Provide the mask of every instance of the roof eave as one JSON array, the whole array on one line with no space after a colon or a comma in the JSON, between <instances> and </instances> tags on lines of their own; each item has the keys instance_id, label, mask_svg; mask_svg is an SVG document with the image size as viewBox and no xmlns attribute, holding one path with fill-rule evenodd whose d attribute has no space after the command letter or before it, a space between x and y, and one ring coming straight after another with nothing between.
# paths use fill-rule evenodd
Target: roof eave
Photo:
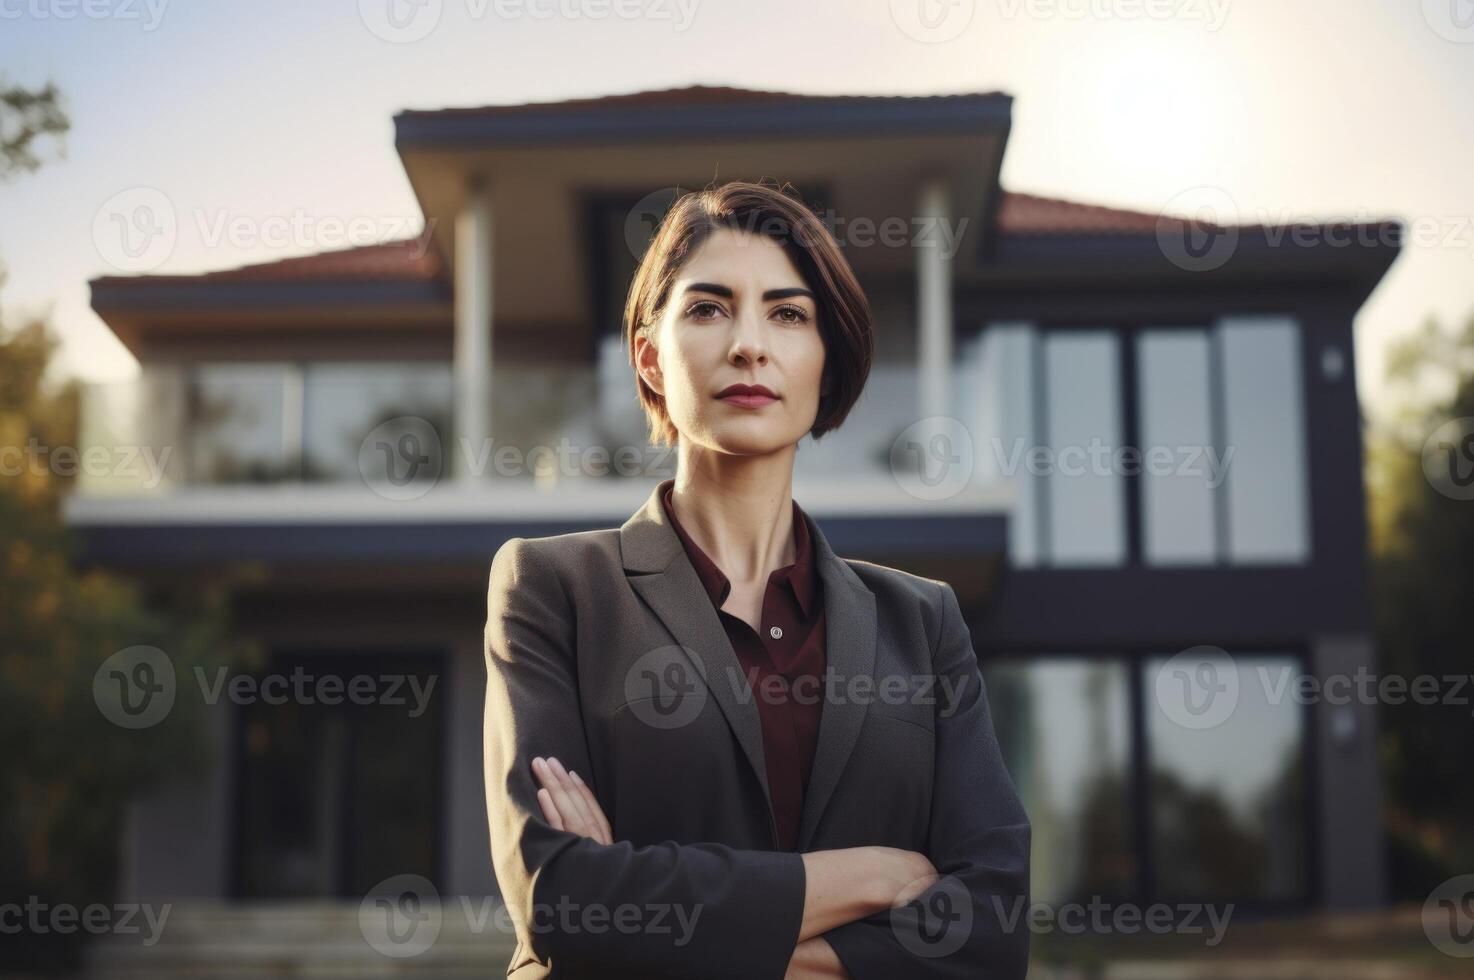
<instances>
[{"instance_id":1,"label":"roof eave","mask_svg":"<svg viewBox=\"0 0 1474 980\"><path fill-rule=\"evenodd\" d=\"M1119 281L1124 275L1144 281L1190 280L1195 277L1212 277L1216 280L1294 280L1308 282L1341 282L1365 296L1377 285L1400 253L1400 223L1388 223L1352 226L1361 234L1361 242L1339 242L1325 234L1312 241L1295 241L1288 229L1255 227L1234 229L1238 235L1229 254L1221 259L1180 256L1170 258L1159 235L1147 233L1005 233L998 236L992 260L980 270L980 278L990 280L1021 278L1059 281L1063 269L1071 279Z\"/></svg>"},{"instance_id":2,"label":"roof eave","mask_svg":"<svg viewBox=\"0 0 1474 980\"><path fill-rule=\"evenodd\" d=\"M1010 121L1012 97L1002 92L938 97L815 100L778 103L700 105L533 110L503 115L447 110L404 110L394 116L396 146L398 150L629 141L644 139L738 139L758 136L787 137L843 136L862 134L904 135L1006 129Z\"/></svg>"}]
</instances>

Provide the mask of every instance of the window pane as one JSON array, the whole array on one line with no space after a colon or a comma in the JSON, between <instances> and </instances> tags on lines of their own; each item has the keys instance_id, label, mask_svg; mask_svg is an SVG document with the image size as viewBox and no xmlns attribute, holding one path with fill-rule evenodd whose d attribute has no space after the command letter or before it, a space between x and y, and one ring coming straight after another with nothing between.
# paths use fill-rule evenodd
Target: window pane
<instances>
[{"instance_id":1,"label":"window pane","mask_svg":"<svg viewBox=\"0 0 1474 980\"><path fill-rule=\"evenodd\" d=\"M421 424L408 425L401 434L416 439L416 452L431 455L422 468L426 474L442 474L448 471L440 454L450 447L451 387L450 366L445 364L311 364L306 369L303 441L305 478L319 480L360 480L368 477L360 471L361 450L365 439L374 429L389 420L406 417L424 419L440 438L438 450L431 440L418 438L425 430ZM364 465L388 465L389 457L369 452L362 455Z\"/></svg>"},{"instance_id":2,"label":"window pane","mask_svg":"<svg viewBox=\"0 0 1474 980\"><path fill-rule=\"evenodd\" d=\"M1299 337L1296 321L1288 318L1233 318L1223 321L1218 332L1223 364L1226 451L1232 451L1226 484L1228 509L1229 553L1232 560L1247 562L1302 562L1308 559L1309 547L1306 512L1307 487Z\"/></svg>"},{"instance_id":3,"label":"window pane","mask_svg":"<svg viewBox=\"0 0 1474 980\"><path fill-rule=\"evenodd\" d=\"M1035 363L1038 339L1037 331L1027 322L990 323L980 334L959 346L952 391L958 403L957 416L974 435L975 482L980 485L1008 486L1012 496L1008 537L1009 560L1014 567L1031 567L1039 564L1038 487L1027 460L1035 438Z\"/></svg>"},{"instance_id":4,"label":"window pane","mask_svg":"<svg viewBox=\"0 0 1474 980\"><path fill-rule=\"evenodd\" d=\"M891 448L900 434L917 419L916 368L914 364L877 361L872 367L863 391L842 426L826 433L818 441L806 434L801 438L795 461L795 477L825 480L873 477L891 479Z\"/></svg>"},{"instance_id":5,"label":"window pane","mask_svg":"<svg viewBox=\"0 0 1474 980\"><path fill-rule=\"evenodd\" d=\"M192 481L207 483L258 482L293 478L296 474L296 454L290 451L285 438L287 418L283 408L288 368L274 364L224 364L198 366L190 378L188 411L190 442L188 469Z\"/></svg>"},{"instance_id":6,"label":"window pane","mask_svg":"<svg viewBox=\"0 0 1474 980\"><path fill-rule=\"evenodd\" d=\"M1132 893L1136 868L1131 849L1128 682L1126 668L1120 661L1051 658L989 663L983 671L997 737L1033 828L1031 894L1034 902L1059 903L1099 896L1123 896Z\"/></svg>"},{"instance_id":7,"label":"window pane","mask_svg":"<svg viewBox=\"0 0 1474 980\"><path fill-rule=\"evenodd\" d=\"M1120 410L1118 338L1108 331L1064 331L1045 338L1045 369L1047 381L1046 442L1052 452L1053 470L1048 474L1047 543L1053 565L1108 565L1125 561L1125 527L1122 477L1114 460L1120 446Z\"/></svg>"},{"instance_id":8,"label":"window pane","mask_svg":"<svg viewBox=\"0 0 1474 980\"><path fill-rule=\"evenodd\" d=\"M1205 329L1154 330L1141 334L1137 346L1142 464L1141 468L1143 553L1149 564L1213 563L1217 554L1214 503L1219 453L1213 442L1210 409L1209 339Z\"/></svg>"},{"instance_id":9,"label":"window pane","mask_svg":"<svg viewBox=\"0 0 1474 980\"><path fill-rule=\"evenodd\" d=\"M1221 707L1205 701L1206 693L1182 685L1211 683L1231 692L1233 683L1215 672L1203 680L1193 677L1168 678L1162 689L1157 684L1167 657L1148 658L1143 677L1152 783L1151 798L1156 897L1200 901L1297 900L1305 891L1306 835L1303 708L1280 686L1298 671L1298 661L1291 655L1237 656L1218 666L1235 672L1238 694L1220 694L1233 709L1221 719L1204 713L1191 722L1175 692L1219 712Z\"/></svg>"}]
</instances>

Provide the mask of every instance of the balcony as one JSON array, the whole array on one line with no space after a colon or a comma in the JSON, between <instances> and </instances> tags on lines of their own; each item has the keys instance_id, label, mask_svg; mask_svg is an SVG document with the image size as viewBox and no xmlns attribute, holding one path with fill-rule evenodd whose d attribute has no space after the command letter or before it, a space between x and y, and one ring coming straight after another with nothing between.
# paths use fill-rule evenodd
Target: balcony
<instances>
[{"instance_id":1,"label":"balcony","mask_svg":"<svg viewBox=\"0 0 1474 980\"><path fill-rule=\"evenodd\" d=\"M584 366L496 361L490 400L490 439L478 446L454 435L452 366L446 362L173 363L149 365L131 382L94 385L84 391L80 446L111 465L84 467L66 511L68 521L106 544L112 532L187 528L190 549L213 533L223 536L210 553L249 555L267 535L277 534L272 553L298 548L304 556L324 545L313 534L373 527L378 543L397 548L381 531L398 526L406 549L482 548L485 543L464 528L502 526L522 535L618 525L643 503L654 483L675 473L675 451L649 445L628 364L613 343L607 355ZM812 513L853 519L854 536L887 540L887 532L862 523L877 516L986 515L990 528L1005 499L1002 484L989 481L930 499L909 491L891 458L896 445L902 471L913 454L899 437L915 422L918 382L913 364L879 364L845 425L818 441L803 439L796 464L795 497ZM156 555L164 548L157 535L148 548ZM125 550L121 537L103 551ZM905 543L900 523L895 523L895 540Z\"/></svg>"}]
</instances>

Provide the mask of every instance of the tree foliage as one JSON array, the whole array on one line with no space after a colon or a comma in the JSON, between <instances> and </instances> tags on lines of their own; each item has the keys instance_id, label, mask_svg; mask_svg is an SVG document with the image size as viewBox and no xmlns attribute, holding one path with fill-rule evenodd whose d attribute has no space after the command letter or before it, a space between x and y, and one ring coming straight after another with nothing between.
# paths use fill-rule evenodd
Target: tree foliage
<instances>
[{"instance_id":1,"label":"tree foliage","mask_svg":"<svg viewBox=\"0 0 1474 980\"><path fill-rule=\"evenodd\" d=\"M1382 706L1382 754L1388 793L1387 819L1392 843L1393 886L1398 897L1422 899L1439 882L1474 865L1474 690L1474 660L1469 651L1468 617L1474 609L1474 502L1449 495L1425 475L1423 457L1430 436L1447 421L1467 418L1474 432L1474 320L1458 331L1443 330L1432 320L1392 350L1388 370L1400 399L1396 412L1373 429L1368 437L1368 473L1375 612L1382 674L1407 678L1430 676L1439 679L1439 704L1416 703L1413 699Z\"/></svg>"},{"instance_id":2,"label":"tree foliage","mask_svg":"<svg viewBox=\"0 0 1474 980\"><path fill-rule=\"evenodd\" d=\"M37 91L11 84L0 76L0 183L39 169L42 163L35 151L36 144L45 137L61 139L71 126L57 86L51 81Z\"/></svg>"},{"instance_id":3,"label":"tree foliage","mask_svg":"<svg viewBox=\"0 0 1474 980\"><path fill-rule=\"evenodd\" d=\"M0 321L0 747L0 901L77 908L117 901L119 845L123 840L128 801L162 784L198 774L213 752L203 700L179 696L171 712L155 726L129 730L112 723L94 695L94 679L103 663L118 650L141 645L159 647L186 681L195 667L229 663L236 651L226 636L227 609L224 590L195 583L149 586L114 571L87 565L61 515L73 468L55 465L59 453L77 452L78 387L75 382L55 384L46 375L58 342L42 319L11 329ZM27 97L14 88L0 92L0 178L36 167L25 132L59 132L53 86ZM21 933L6 930L0 968L65 969L81 948L75 933L29 930L24 922Z\"/></svg>"}]
</instances>

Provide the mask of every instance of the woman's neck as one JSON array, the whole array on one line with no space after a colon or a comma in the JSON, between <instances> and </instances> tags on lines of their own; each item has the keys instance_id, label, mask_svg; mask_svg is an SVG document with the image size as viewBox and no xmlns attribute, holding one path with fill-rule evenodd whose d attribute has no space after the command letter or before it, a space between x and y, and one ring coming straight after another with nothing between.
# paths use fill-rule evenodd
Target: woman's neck
<instances>
[{"instance_id":1,"label":"woman's neck","mask_svg":"<svg viewBox=\"0 0 1474 980\"><path fill-rule=\"evenodd\" d=\"M672 494L672 505L679 522L696 543L733 582L747 584L765 582L772 571L792 563L796 558L793 542L792 472L796 446L785 451L759 456L735 456L681 446Z\"/></svg>"}]
</instances>

